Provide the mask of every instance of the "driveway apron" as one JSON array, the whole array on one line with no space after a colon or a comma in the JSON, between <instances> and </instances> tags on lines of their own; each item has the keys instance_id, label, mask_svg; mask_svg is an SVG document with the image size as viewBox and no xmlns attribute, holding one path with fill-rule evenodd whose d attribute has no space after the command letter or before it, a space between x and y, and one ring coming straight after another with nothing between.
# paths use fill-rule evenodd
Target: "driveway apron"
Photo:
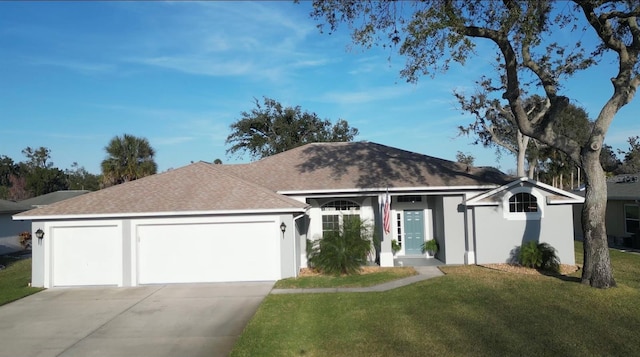
<instances>
[{"instance_id":1,"label":"driveway apron","mask_svg":"<svg viewBox=\"0 0 640 357\"><path fill-rule=\"evenodd\" d=\"M157 285L129 288L58 288L50 289L0 307L0 357L38 356L42 357L57 356L65 357L78 356L161 356L226 356L261 302L274 285L272 281L251 283L189 284Z\"/></svg>"}]
</instances>

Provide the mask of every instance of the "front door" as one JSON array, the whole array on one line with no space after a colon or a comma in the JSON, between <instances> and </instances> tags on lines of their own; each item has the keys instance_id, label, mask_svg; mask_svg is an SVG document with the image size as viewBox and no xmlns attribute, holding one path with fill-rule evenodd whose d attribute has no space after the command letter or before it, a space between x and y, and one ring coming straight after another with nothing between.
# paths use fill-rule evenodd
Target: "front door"
<instances>
[{"instance_id":1,"label":"front door","mask_svg":"<svg viewBox=\"0 0 640 357\"><path fill-rule=\"evenodd\" d=\"M405 255L418 255L422 254L422 245L424 241L424 210L404 210L404 217L405 249Z\"/></svg>"}]
</instances>

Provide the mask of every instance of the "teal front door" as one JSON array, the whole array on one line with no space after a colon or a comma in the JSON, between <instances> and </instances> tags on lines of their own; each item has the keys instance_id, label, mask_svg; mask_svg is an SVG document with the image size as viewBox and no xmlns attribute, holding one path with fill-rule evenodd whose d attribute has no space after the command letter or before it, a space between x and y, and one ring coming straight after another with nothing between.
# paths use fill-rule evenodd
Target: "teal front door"
<instances>
[{"instance_id":1,"label":"teal front door","mask_svg":"<svg viewBox=\"0 0 640 357\"><path fill-rule=\"evenodd\" d=\"M424 212L421 210L404 210L404 220L405 252L406 255L418 255L422 254L422 245L424 241Z\"/></svg>"}]
</instances>

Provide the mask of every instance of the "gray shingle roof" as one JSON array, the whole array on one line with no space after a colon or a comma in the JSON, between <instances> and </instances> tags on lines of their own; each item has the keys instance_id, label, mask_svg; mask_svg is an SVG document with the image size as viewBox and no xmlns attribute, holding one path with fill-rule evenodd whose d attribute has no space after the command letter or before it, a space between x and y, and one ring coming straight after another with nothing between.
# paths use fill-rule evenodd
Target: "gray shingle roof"
<instances>
[{"instance_id":1,"label":"gray shingle roof","mask_svg":"<svg viewBox=\"0 0 640 357\"><path fill-rule=\"evenodd\" d=\"M57 191L27 199L26 200L18 201L22 204L28 205L32 207L35 207L48 205L84 194L91 192L87 190L65 190L63 191Z\"/></svg>"},{"instance_id":2,"label":"gray shingle roof","mask_svg":"<svg viewBox=\"0 0 640 357\"><path fill-rule=\"evenodd\" d=\"M495 186L504 184L514 179L494 168L482 167L469 167L463 164L403 150L371 142L350 142L348 143L317 143L309 144L247 164L221 165L223 169L234 174L278 192L301 191L400 187L448 187L471 186Z\"/></svg>"},{"instance_id":3,"label":"gray shingle roof","mask_svg":"<svg viewBox=\"0 0 640 357\"><path fill-rule=\"evenodd\" d=\"M450 161L369 142L352 142L348 143L317 143L305 145L249 164L227 165L214 165L202 162L94 192L82 195L16 215L20 218L62 216L114 216L188 213L197 212L236 211L251 212L280 210L290 212L305 210L307 204L276 193L290 191L346 190L427 187L455 188L460 187L494 187L505 184L513 179L495 168L473 167Z\"/></svg>"},{"instance_id":4,"label":"gray shingle roof","mask_svg":"<svg viewBox=\"0 0 640 357\"><path fill-rule=\"evenodd\" d=\"M636 200L640 199L640 173L635 175L620 175L608 180L607 185L607 195L609 200Z\"/></svg>"},{"instance_id":5,"label":"gray shingle roof","mask_svg":"<svg viewBox=\"0 0 640 357\"><path fill-rule=\"evenodd\" d=\"M199 162L187 166L83 195L19 214L20 218L67 215L103 215L112 216L136 214L215 211L261 211L265 210L302 211L307 205L226 173L211 164Z\"/></svg>"},{"instance_id":6,"label":"gray shingle roof","mask_svg":"<svg viewBox=\"0 0 640 357\"><path fill-rule=\"evenodd\" d=\"M31 209L31 206L17 202L5 200L0 200L0 213L13 213L22 212Z\"/></svg>"}]
</instances>

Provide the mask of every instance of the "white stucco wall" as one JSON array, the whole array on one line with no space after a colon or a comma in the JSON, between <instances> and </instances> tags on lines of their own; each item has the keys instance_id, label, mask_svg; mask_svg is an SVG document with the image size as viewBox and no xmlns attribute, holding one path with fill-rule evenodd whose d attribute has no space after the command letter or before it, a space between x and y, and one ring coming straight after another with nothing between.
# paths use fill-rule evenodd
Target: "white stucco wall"
<instances>
[{"instance_id":1,"label":"white stucco wall","mask_svg":"<svg viewBox=\"0 0 640 357\"><path fill-rule=\"evenodd\" d=\"M505 215L505 206L501 205L493 206L477 206L472 208L473 220L475 224L475 242L476 262L480 264L501 263L510 262L514 257L515 249L519 247L525 242L532 240L540 242L546 242L556 249L562 264L575 264L573 225L573 213L572 206L568 204L550 205L546 203L546 194L539 189L537 193L543 198L538 200L538 205L542 213L542 217L531 219L510 219L508 211Z\"/></svg>"},{"instance_id":2,"label":"white stucco wall","mask_svg":"<svg viewBox=\"0 0 640 357\"><path fill-rule=\"evenodd\" d=\"M441 260L447 264L464 264L465 260L466 244L465 245L466 233L466 228L465 211L462 205L465 196L442 196L442 210L443 214L442 225L442 237L435 236L440 243L440 247L444 247L443 251L439 252L437 256Z\"/></svg>"}]
</instances>

